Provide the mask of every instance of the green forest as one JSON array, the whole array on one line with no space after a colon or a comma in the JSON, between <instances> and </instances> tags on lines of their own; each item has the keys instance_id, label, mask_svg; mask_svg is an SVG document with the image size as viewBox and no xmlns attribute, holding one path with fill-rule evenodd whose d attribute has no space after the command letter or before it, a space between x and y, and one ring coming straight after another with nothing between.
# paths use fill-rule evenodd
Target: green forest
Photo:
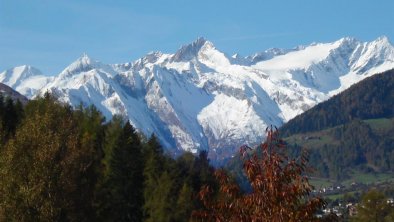
<instances>
[{"instance_id":1,"label":"green forest","mask_svg":"<svg viewBox=\"0 0 394 222\"><path fill-rule=\"evenodd\" d=\"M310 163L315 169L315 176L333 179L339 181L346 179L354 172L394 174L394 69L381 74L375 75L364 80L341 93L307 111L291 120L280 128L281 132L288 144L292 153L297 154L303 147L310 152Z\"/></svg>"},{"instance_id":2,"label":"green forest","mask_svg":"<svg viewBox=\"0 0 394 222\"><path fill-rule=\"evenodd\" d=\"M137 133L131 125L120 117L115 117L109 122L93 107L73 109L67 105L58 102L48 94L43 98L32 100L24 107L18 102L14 102L10 99L0 98L1 143L0 148L0 221L161 221L188 221L193 210L201 209L201 204L195 196L203 184L215 187L214 170L209 164L206 152L201 152L197 157L188 152L174 159L165 154L156 137L145 138Z\"/></svg>"},{"instance_id":3,"label":"green forest","mask_svg":"<svg viewBox=\"0 0 394 222\"><path fill-rule=\"evenodd\" d=\"M355 119L348 123L338 126L319 131L293 135L289 137L285 138L292 153L296 155L304 148L308 150L309 154L310 165L316 169L312 175L319 177L328 178L340 181L347 179L356 171L369 174L384 173L394 174L394 118L381 118L379 119L373 119L363 120Z\"/></svg>"}]
</instances>

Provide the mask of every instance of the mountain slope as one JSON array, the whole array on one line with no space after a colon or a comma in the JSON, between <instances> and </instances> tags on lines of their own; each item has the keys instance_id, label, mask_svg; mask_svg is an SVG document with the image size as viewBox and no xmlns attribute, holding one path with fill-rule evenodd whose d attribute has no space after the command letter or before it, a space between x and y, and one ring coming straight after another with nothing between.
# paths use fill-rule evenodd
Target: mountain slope
<instances>
[{"instance_id":1,"label":"mountain slope","mask_svg":"<svg viewBox=\"0 0 394 222\"><path fill-rule=\"evenodd\" d=\"M171 147L171 143L166 141L171 141L171 135L166 131L165 124L160 124L160 119L153 113L149 109L144 99L138 97L138 93L132 91L132 87L126 86L121 81L129 81L118 73L112 66L103 64L90 58L86 54L67 67L56 77L48 84L37 92L41 95L48 91L54 94L60 101L68 103L76 107L80 105L88 106L92 104L96 106L104 115L108 120L114 115L120 115L130 120L133 124L137 128L147 135L154 133L158 136L165 147Z\"/></svg>"},{"instance_id":2,"label":"mountain slope","mask_svg":"<svg viewBox=\"0 0 394 222\"><path fill-rule=\"evenodd\" d=\"M23 104L25 104L29 101L28 100L25 96L22 95L18 92L14 90L10 87L2 83L0 83L0 93L4 99L4 97L8 97L15 101L18 100Z\"/></svg>"},{"instance_id":3,"label":"mountain slope","mask_svg":"<svg viewBox=\"0 0 394 222\"><path fill-rule=\"evenodd\" d=\"M281 127L281 131L283 135L289 135L297 133L302 133L312 131L317 131L339 125L348 123L355 119L394 118L394 70L390 70L380 74L367 78L343 92L335 96L324 102L317 105L313 108L294 118Z\"/></svg>"},{"instance_id":4,"label":"mountain slope","mask_svg":"<svg viewBox=\"0 0 394 222\"><path fill-rule=\"evenodd\" d=\"M175 152L179 150L197 151L209 149L211 158L216 159L228 158L243 143L254 144L262 140L264 129L271 124L278 126L361 80L378 72L394 68L394 49L387 38L382 37L372 42L361 42L352 38L344 38L332 43L323 43L289 49L272 49L249 57L229 56L219 50L210 42L202 38L182 47L175 54L164 54L160 52L153 52L132 63L108 65L96 61L84 55L42 87L36 94L41 95L47 91L54 93L60 100L76 106L94 104L108 118L115 114L122 115L129 119L136 128L148 135L155 133L166 148Z\"/></svg>"},{"instance_id":5,"label":"mountain slope","mask_svg":"<svg viewBox=\"0 0 394 222\"><path fill-rule=\"evenodd\" d=\"M368 173L375 172L394 172L394 127L394 70L390 70L380 74L367 78L336 96L320 104L291 120L280 128L283 135L287 135L286 141L296 150L300 147L308 148L310 155L311 165L317 169L316 175L324 177L330 177L334 179L342 179L353 173L354 170L360 170Z\"/></svg>"}]
</instances>

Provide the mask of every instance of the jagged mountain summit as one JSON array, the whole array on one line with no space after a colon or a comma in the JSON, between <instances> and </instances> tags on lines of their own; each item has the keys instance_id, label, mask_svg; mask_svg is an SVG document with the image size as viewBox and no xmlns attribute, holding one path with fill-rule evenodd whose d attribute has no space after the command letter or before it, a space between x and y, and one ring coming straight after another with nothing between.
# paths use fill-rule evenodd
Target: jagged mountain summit
<instances>
[{"instance_id":1,"label":"jagged mountain summit","mask_svg":"<svg viewBox=\"0 0 394 222\"><path fill-rule=\"evenodd\" d=\"M238 55L230 56L220 51L210 42L202 38L182 47L175 54L164 54L160 52L153 52L131 63L107 65L94 60L84 55L40 87L28 89L29 84L25 84L41 74L17 78L10 70L0 74L0 81L6 84L12 79L18 79L19 83L10 86L18 90L18 86L24 89L23 94L32 97L32 92L39 96L49 90L61 100L74 106L94 104L109 119L115 114L124 116L138 129L146 135L155 133L165 147L172 151L185 150L194 152L209 149L212 160L230 157L236 148L245 143L252 144L262 141L265 128L271 124L278 126L317 104L344 90L353 84L371 75L394 68L394 48L386 37L381 37L371 42L362 42L352 38L344 38L331 43L317 43L307 46L300 46L293 49L271 49L251 56L243 57Z\"/></svg>"}]
</instances>

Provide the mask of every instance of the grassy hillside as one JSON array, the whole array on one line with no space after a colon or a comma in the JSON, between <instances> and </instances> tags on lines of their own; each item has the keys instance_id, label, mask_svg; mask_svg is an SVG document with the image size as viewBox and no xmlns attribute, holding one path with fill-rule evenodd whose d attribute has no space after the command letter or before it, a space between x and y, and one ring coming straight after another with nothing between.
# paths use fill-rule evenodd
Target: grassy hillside
<instances>
[{"instance_id":1,"label":"grassy hillside","mask_svg":"<svg viewBox=\"0 0 394 222\"><path fill-rule=\"evenodd\" d=\"M289 145L291 151L297 154L301 147L307 149L310 154L310 165L315 168L314 176L329 178L339 180L343 180L352 177L354 171L362 173L392 173L394 170L394 118L378 118L380 119L354 120L348 123L319 131L305 133L295 134L285 138L285 140Z\"/></svg>"}]
</instances>

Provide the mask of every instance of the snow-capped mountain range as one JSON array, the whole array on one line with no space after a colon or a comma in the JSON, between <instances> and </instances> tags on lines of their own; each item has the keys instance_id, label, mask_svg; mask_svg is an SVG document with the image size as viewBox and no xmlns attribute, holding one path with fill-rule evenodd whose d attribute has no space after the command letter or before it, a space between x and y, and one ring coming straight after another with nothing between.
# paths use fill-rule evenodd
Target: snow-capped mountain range
<instances>
[{"instance_id":1,"label":"snow-capped mountain range","mask_svg":"<svg viewBox=\"0 0 394 222\"><path fill-rule=\"evenodd\" d=\"M109 119L115 114L124 116L138 129L146 135L155 133L166 148L173 151L184 150L193 152L209 149L211 158L221 159L231 156L240 145L247 143L251 145L262 141L267 126L272 124L278 126L315 105L344 90L353 84L369 76L394 68L394 47L385 36L370 42L362 42L352 38L344 38L331 43L315 43L308 46L300 46L293 49L270 49L251 56L243 57L238 55L230 56L220 51L210 42L202 38L182 47L175 54L164 54L160 52L153 52L136 61L124 64L103 64L84 55L66 68L59 75L48 77L33 67L27 66L16 67L0 73L0 82L8 85L29 98L41 95L47 91L52 92L62 101L77 106L94 104Z\"/></svg>"}]
</instances>

